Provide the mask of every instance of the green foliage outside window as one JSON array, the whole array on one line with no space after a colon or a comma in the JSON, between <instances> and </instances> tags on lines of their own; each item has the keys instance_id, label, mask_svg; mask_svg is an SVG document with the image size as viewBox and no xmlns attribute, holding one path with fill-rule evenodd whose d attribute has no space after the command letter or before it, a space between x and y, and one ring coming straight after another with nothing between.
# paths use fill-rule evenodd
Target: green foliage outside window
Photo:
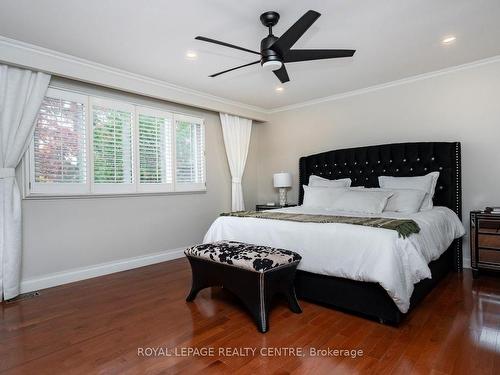
<instances>
[{"instance_id":1,"label":"green foliage outside window","mask_svg":"<svg viewBox=\"0 0 500 375\"><path fill-rule=\"evenodd\" d=\"M127 112L99 107L94 107L93 126L94 178L94 183L132 183L132 178L131 121L131 114Z\"/></svg>"}]
</instances>

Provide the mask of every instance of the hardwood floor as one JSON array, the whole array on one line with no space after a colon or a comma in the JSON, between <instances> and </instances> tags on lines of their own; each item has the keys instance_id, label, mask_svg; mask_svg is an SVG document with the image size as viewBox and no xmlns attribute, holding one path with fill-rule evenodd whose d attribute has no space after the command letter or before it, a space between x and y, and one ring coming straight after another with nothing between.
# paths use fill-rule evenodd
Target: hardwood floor
<instances>
[{"instance_id":1,"label":"hardwood floor","mask_svg":"<svg viewBox=\"0 0 500 375\"><path fill-rule=\"evenodd\" d=\"M341 373L450 374L500 374L500 278L485 276L473 281L470 271L449 275L398 328L389 326L302 301L303 314L294 314L279 300L270 315L270 331L266 334L260 334L251 318L234 297L224 290L208 289L200 292L194 303L186 303L184 299L190 287L190 271L187 261L182 259L106 276L41 291L41 296L8 304L2 304L0 327L0 372L27 374L83 374L194 373L202 371L206 373L259 374ZM140 356L141 347L147 355L149 350L161 348L177 349L178 353L189 348L214 349L214 356ZM359 358L327 356L312 357L309 349L354 349L364 351ZM301 349L305 356L264 356L282 347ZM248 351L248 356L219 356L220 349ZM251 356L250 349L257 351Z\"/></svg>"}]
</instances>

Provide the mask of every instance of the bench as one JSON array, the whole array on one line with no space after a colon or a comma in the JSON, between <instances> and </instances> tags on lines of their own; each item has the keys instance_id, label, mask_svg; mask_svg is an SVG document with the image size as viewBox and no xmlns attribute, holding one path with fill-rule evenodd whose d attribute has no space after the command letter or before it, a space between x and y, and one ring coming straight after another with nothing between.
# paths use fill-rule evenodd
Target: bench
<instances>
[{"instance_id":1,"label":"bench","mask_svg":"<svg viewBox=\"0 0 500 375\"><path fill-rule=\"evenodd\" d=\"M268 318L269 308L272 298L278 294L284 295L292 312L297 313L302 312L295 295L294 279L297 266L302 257L293 251L249 244L233 241L219 241L217 242L192 246L184 251L190 263L192 271L192 288L185 301L193 301L199 291L207 287L220 286L230 291L238 297L248 309L256 322L258 330L263 333L269 330Z\"/></svg>"}]
</instances>

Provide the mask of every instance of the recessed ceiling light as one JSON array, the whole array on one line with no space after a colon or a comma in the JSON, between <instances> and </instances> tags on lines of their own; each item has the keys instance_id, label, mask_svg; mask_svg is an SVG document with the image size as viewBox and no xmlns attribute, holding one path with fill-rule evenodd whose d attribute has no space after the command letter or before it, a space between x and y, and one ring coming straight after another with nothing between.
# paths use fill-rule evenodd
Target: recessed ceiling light
<instances>
[{"instance_id":1,"label":"recessed ceiling light","mask_svg":"<svg viewBox=\"0 0 500 375\"><path fill-rule=\"evenodd\" d=\"M277 88L276 86L275 91L280 92L284 91L284 88L280 86L278 87Z\"/></svg>"},{"instance_id":2,"label":"recessed ceiling light","mask_svg":"<svg viewBox=\"0 0 500 375\"><path fill-rule=\"evenodd\" d=\"M193 51L187 51L186 54L186 59L191 60L195 60L197 57L197 53Z\"/></svg>"},{"instance_id":3,"label":"recessed ceiling light","mask_svg":"<svg viewBox=\"0 0 500 375\"><path fill-rule=\"evenodd\" d=\"M456 41L456 37L454 36L449 36L445 37L442 41L442 44L449 45L447 44L451 44Z\"/></svg>"}]
</instances>

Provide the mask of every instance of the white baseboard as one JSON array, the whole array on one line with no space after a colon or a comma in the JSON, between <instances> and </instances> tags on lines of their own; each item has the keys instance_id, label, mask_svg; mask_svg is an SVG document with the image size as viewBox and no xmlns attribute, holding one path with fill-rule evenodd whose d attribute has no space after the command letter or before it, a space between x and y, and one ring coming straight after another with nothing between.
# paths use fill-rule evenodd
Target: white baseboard
<instances>
[{"instance_id":1,"label":"white baseboard","mask_svg":"<svg viewBox=\"0 0 500 375\"><path fill-rule=\"evenodd\" d=\"M21 293L25 293L37 290L48 288L73 282L95 277L136 268L166 261L177 259L184 256L183 250L187 247L183 247L145 255L136 257L98 264L86 267L72 269L65 271L48 274L42 276L24 280L21 281Z\"/></svg>"},{"instance_id":2,"label":"white baseboard","mask_svg":"<svg viewBox=\"0 0 500 375\"><path fill-rule=\"evenodd\" d=\"M72 269L65 271L48 274L42 276L21 281L21 293L25 293L78 281L91 278L136 268L162 262L182 258L186 247L173 249L141 256L135 257L78 268ZM463 261L464 268L470 268L470 259L464 256Z\"/></svg>"}]
</instances>

